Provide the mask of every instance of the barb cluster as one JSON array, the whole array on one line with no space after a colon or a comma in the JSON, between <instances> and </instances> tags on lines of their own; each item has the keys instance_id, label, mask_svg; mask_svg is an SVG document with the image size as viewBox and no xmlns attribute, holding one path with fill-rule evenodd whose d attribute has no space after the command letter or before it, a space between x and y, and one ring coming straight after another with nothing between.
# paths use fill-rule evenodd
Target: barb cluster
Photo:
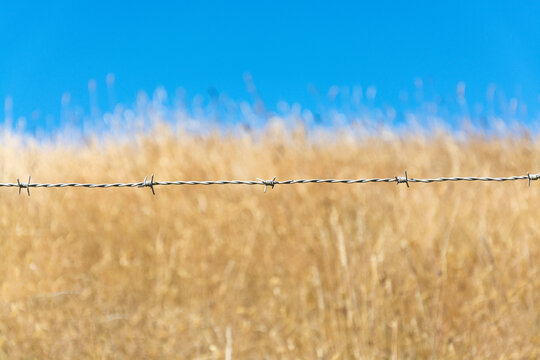
<instances>
[{"instance_id":1,"label":"barb cluster","mask_svg":"<svg viewBox=\"0 0 540 360\"><path fill-rule=\"evenodd\" d=\"M286 185L316 183L344 184L387 183L405 184L408 188L410 183L426 183L471 181L494 182L500 182L522 180L527 180L530 187L530 182L540 179L540 173L505 177L453 177L423 178L409 178L406 170L403 177L395 176L391 178L371 178L349 179L298 179L292 180L276 181L276 177L270 180L266 180L258 178L254 181L248 180L219 180L197 181L154 181L154 175L153 173L149 182L146 176L142 182L128 183L103 183L99 184L89 183L30 183L31 178L29 175L27 183L21 183L18 177L16 183L0 183L0 187L17 187L20 196L21 189L26 189L28 197L30 195L30 188L63 188L67 187L84 188L106 188L129 187L150 188L154 196L155 194L154 186L191 185L264 185L264 192L266 192L268 187L274 188L275 185Z\"/></svg>"}]
</instances>

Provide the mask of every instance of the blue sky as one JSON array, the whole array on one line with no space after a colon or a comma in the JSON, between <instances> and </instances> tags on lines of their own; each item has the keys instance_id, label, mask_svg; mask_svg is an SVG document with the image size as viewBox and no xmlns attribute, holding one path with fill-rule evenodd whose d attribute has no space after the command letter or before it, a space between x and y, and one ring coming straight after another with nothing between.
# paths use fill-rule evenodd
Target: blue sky
<instances>
[{"instance_id":1,"label":"blue sky","mask_svg":"<svg viewBox=\"0 0 540 360\"><path fill-rule=\"evenodd\" d=\"M234 2L196 1L95 1L3 1L0 5L0 99L12 98L13 117L24 116L39 123L48 116L60 117L62 94L70 92L70 103L90 111L89 79L96 79L99 107L106 111L112 103L133 104L139 89L152 93L157 86L163 86L170 95L180 86L190 94L208 94L209 87L237 99L250 99L242 75L250 73L263 100L272 109L280 99L313 107L314 97L308 85L325 95L331 86L375 86L377 90L376 103L399 107L399 94L403 91L414 92L414 79L422 79L426 94L454 96L459 81L466 83L466 97L470 103L485 101L488 84L494 84L509 98L514 97L532 109L538 106L540 91L540 1L456 1L448 2L418 1L407 2L389 1L350 2L338 1L238 1ZM107 92L106 75L114 73L114 93ZM3 105L0 120L5 117Z\"/></svg>"}]
</instances>

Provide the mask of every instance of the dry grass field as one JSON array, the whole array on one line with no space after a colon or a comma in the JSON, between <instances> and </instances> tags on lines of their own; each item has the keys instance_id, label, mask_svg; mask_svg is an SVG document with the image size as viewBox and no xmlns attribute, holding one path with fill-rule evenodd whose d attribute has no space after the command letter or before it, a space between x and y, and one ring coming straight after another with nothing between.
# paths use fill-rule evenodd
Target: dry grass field
<instances>
[{"instance_id":1,"label":"dry grass field","mask_svg":"<svg viewBox=\"0 0 540 360\"><path fill-rule=\"evenodd\" d=\"M262 186L157 186L155 198L149 188L83 189L31 189L31 198L13 188L0 188L0 359L121 359L136 358L221 359L486 358L540 358L540 182L517 181L501 183L396 184L392 183L344 185L318 184L276 186L264 193ZM540 142L530 138L489 140L473 136L464 141L449 135L356 137L347 132L310 138L300 130L288 134L276 127L259 136L186 135L161 128L148 136L134 136L131 142L89 140L83 145L21 143L16 136L4 135L0 142L0 183L32 175L32 182L133 182L155 173L158 180L256 179L388 177L401 176L406 168L410 177L519 175L540 171Z\"/></svg>"}]
</instances>

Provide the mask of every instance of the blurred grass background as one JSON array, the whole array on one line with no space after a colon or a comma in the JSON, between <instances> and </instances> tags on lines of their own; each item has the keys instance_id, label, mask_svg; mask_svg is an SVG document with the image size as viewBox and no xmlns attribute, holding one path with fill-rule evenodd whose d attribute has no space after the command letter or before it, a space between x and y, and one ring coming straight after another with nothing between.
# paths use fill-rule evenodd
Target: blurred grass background
<instances>
[{"instance_id":1,"label":"blurred grass background","mask_svg":"<svg viewBox=\"0 0 540 360\"><path fill-rule=\"evenodd\" d=\"M264 193L261 186L157 187L155 198L149 189L31 189L31 197L17 195L17 188L0 188L0 359L31 358L190 358L194 359L269 358L347 359L352 358L532 358L540 357L540 267L539 184L515 181L503 183L452 183L399 185L391 184L334 185L326 184L279 186ZM410 177L523 175L540 171L540 145L531 137L487 139L477 135L461 139L452 134L412 135L372 135L359 138L346 131L309 136L300 128L291 133L275 125L260 133L193 135L160 126L149 134L133 135L129 141L88 140L83 144L26 142L16 135L4 133L0 146L0 181L8 183L31 174L33 182L118 182L139 181L155 172L157 181L273 178L343 178L400 176L406 168Z\"/></svg>"}]
</instances>

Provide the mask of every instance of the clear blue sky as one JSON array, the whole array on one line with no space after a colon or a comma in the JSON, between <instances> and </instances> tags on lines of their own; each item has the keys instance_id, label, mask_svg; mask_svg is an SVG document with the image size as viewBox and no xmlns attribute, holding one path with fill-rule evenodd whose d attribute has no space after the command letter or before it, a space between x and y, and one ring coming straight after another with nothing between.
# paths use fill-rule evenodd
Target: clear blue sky
<instances>
[{"instance_id":1,"label":"clear blue sky","mask_svg":"<svg viewBox=\"0 0 540 360\"><path fill-rule=\"evenodd\" d=\"M377 86L377 102L396 105L400 90L413 90L415 77L423 79L425 86L444 96L455 94L457 82L465 81L467 99L484 101L488 84L494 83L510 97L516 96L531 108L537 106L540 87L540 1L534 1L375 1L364 2L324 1L154 1L3 1L0 5L0 99L12 98L15 118L39 111L38 122L48 114L59 117L62 93L69 92L73 104L89 109L88 81L96 78L101 107L107 109L106 74L115 73L115 99L128 105L134 102L138 90L152 91L161 84L172 95L177 87L184 87L189 94L206 93L209 86L234 98L249 98L242 76L247 72L251 74L264 101L271 107L280 99L309 105L313 98L307 89L310 83L325 94L332 85Z\"/></svg>"}]
</instances>

